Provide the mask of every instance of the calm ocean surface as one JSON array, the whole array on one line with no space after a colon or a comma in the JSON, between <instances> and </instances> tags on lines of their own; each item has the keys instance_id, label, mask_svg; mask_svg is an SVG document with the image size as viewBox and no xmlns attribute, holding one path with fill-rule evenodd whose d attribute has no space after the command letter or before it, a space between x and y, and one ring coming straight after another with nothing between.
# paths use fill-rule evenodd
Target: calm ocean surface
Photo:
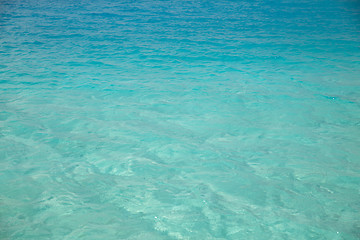
<instances>
[{"instance_id":1,"label":"calm ocean surface","mask_svg":"<svg viewBox=\"0 0 360 240\"><path fill-rule=\"evenodd\" d=\"M69 240L156 239L275 239L360 239L360 3L356 1L316 1L184 0L94 1L2 0L0 7L0 239Z\"/></svg>"}]
</instances>

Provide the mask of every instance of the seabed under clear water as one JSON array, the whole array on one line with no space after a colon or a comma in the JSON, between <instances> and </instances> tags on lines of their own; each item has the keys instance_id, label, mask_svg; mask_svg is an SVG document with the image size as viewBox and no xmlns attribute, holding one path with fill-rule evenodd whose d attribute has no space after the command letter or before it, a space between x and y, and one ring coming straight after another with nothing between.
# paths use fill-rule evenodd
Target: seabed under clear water
<instances>
[{"instance_id":1,"label":"seabed under clear water","mask_svg":"<svg viewBox=\"0 0 360 240\"><path fill-rule=\"evenodd\" d=\"M197 239L360 239L360 234L360 47L360 9L357 1L290 1L190 0L88 1L4 0L0 5L0 239L69 239Z\"/></svg>"}]
</instances>

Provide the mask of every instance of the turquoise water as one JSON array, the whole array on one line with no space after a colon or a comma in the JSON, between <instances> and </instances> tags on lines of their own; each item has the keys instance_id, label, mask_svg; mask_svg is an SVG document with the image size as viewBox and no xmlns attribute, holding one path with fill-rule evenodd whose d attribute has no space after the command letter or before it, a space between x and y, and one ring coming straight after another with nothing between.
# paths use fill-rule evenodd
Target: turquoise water
<instances>
[{"instance_id":1,"label":"turquoise water","mask_svg":"<svg viewBox=\"0 0 360 240\"><path fill-rule=\"evenodd\" d=\"M360 233L360 76L360 5L355 1L247 1L228 0L188 1L132 1L88 0L72 1L16 0L1 1L0 60L0 239L255 239L360 239Z\"/></svg>"}]
</instances>

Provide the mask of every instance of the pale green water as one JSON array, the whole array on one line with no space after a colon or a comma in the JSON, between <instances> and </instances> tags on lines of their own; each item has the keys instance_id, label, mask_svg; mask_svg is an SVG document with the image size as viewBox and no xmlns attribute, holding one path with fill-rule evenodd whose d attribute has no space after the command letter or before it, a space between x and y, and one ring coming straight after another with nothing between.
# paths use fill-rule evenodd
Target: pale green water
<instances>
[{"instance_id":1,"label":"pale green water","mask_svg":"<svg viewBox=\"0 0 360 240\"><path fill-rule=\"evenodd\" d=\"M107 1L51 2L19 1L2 3L0 78L0 239L358 239L360 235L359 209L360 153L359 141L360 131L359 79L360 73L359 26L358 9L355 3L338 1L298 2L221 1L163 1L115 2Z\"/></svg>"}]
</instances>

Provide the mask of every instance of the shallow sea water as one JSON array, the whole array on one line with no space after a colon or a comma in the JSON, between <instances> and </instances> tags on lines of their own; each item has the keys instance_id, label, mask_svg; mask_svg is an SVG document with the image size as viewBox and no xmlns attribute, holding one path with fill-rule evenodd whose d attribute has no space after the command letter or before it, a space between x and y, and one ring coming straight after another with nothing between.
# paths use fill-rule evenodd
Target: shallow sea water
<instances>
[{"instance_id":1,"label":"shallow sea water","mask_svg":"<svg viewBox=\"0 0 360 240\"><path fill-rule=\"evenodd\" d=\"M360 140L360 25L359 4L355 1L285 1L190 0L88 1L5 0L0 2L0 183L0 239L360 239L360 233Z\"/></svg>"}]
</instances>

